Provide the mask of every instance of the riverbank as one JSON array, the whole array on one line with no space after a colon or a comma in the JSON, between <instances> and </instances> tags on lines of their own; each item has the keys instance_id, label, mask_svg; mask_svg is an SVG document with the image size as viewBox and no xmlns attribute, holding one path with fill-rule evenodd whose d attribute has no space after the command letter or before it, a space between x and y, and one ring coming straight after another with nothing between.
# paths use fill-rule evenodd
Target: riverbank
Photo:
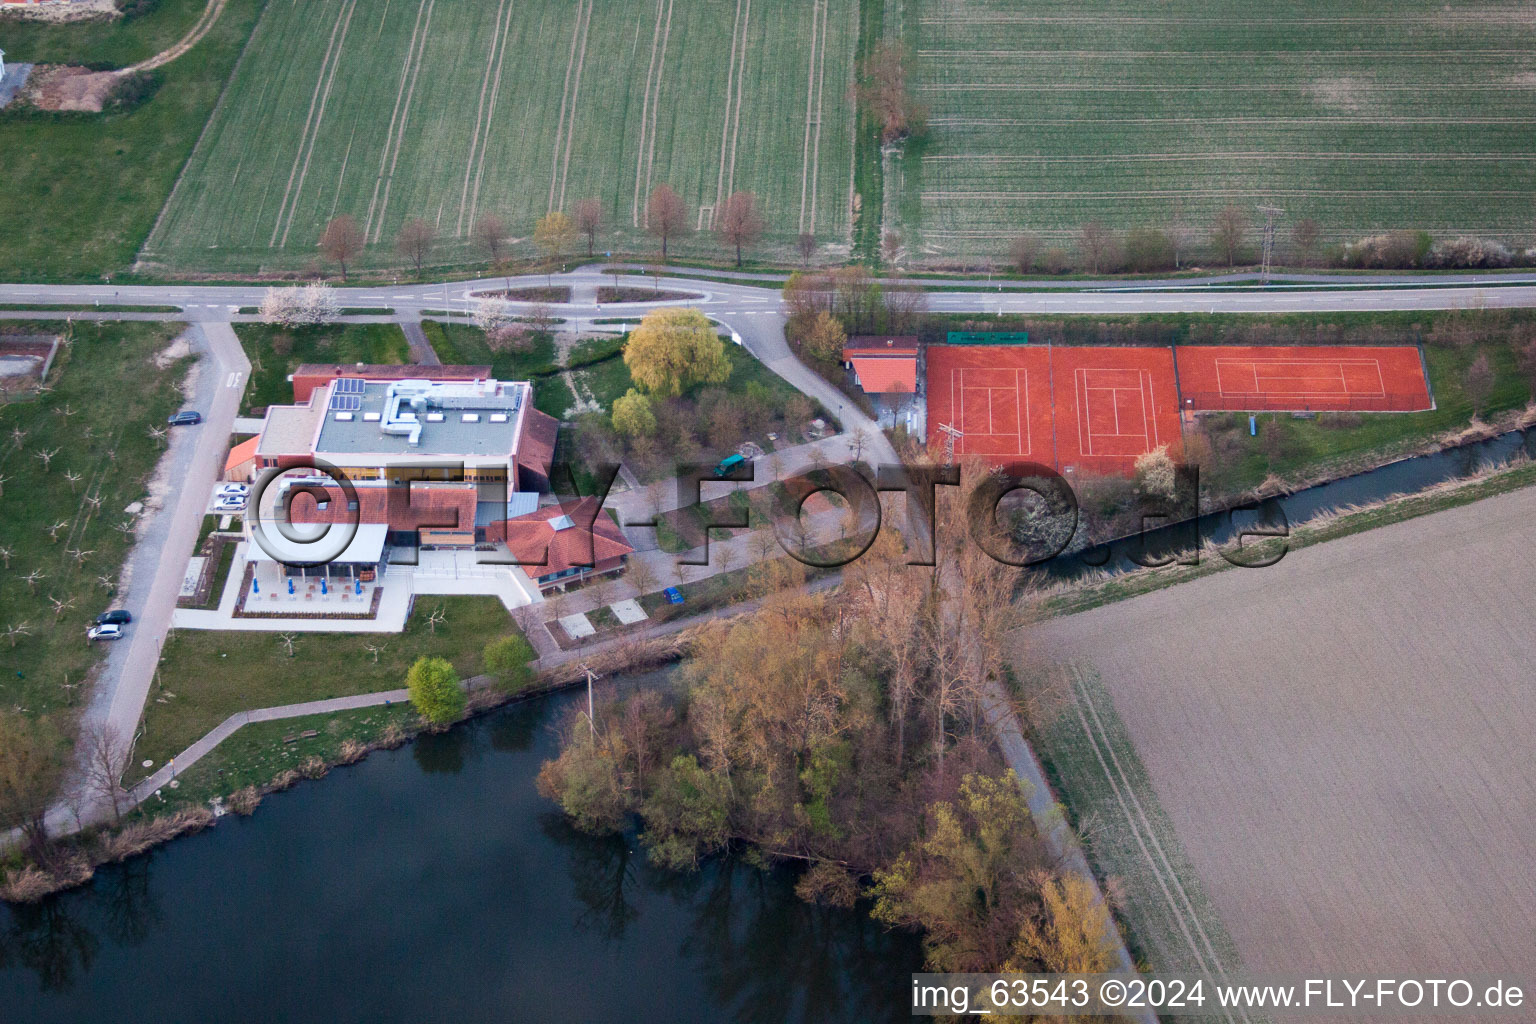
<instances>
[{"instance_id":1,"label":"riverbank","mask_svg":"<svg viewBox=\"0 0 1536 1024\"><path fill-rule=\"evenodd\" d=\"M82 820L84 800L77 802L73 828L52 838L55 857L47 867L24 862L17 847L0 860L0 901L26 903L88 883L96 869L209 826L229 812L249 815L267 795L289 789L302 780L323 778L334 767L358 763L376 750L393 749L422 735L444 731L426 724L410 706L402 689L331 700L239 712L178 752L156 771L121 795L116 815L101 821ZM689 651L691 632L708 616L662 624L651 636L629 635L573 653L563 652L537 668L533 683L512 693L504 690L493 676L481 675L466 680L466 714L454 725L516 702L549 695L586 681L586 666L601 676L649 669L678 660ZM262 742L232 748L232 740L250 729L262 729ZM756 602L745 602L723 612L729 616L750 610ZM358 713L338 729L329 726L347 713ZM274 751L298 756L273 756Z\"/></svg>"},{"instance_id":2,"label":"riverbank","mask_svg":"<svg viewBox=\"0 0 1536 1024\"><path fill-rule=\"evenodd\" d=\"M1523 458L1410 494L1393 496L1371 503L1323 513L1292 527L1285 538L1270 537L1243 545L1241 557L1231 550L1207 542L1198 553L1191 550L1174 555L1172 565L1115 573L1105 572L1046 587L1041 592L1040 612L1047 617L1068 615L1239 567L1225 557L1231 555L1255 567L1289 552L1381 526L1416 518L1536 484L1536 463ZM1197 559L1199 564L1184 564Z\"/></svg>"}]
</instances>

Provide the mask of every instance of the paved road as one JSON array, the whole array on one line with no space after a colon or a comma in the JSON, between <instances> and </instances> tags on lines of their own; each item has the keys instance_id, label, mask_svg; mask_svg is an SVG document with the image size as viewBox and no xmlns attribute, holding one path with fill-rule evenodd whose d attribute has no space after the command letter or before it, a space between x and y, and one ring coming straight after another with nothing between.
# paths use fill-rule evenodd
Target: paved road
<instances>
[{"instance_id":1,"label":"paved road","mask_svg":"<svg viewBox=\"0 0 1536 1024\"><path fill-rule=\"evenodd\" d=\"M1189 290L1205 284L1231 283L1243 275L1158 282L1061 282L1095 291L1043 292L998 292L984 281L968 282L977 290L931 292L929 306L938 311L1063 313L1212 312L1306 312L1536 306L1536 279L1527 274L1396 278L1389 287L1380 278L1313 275L1286 283L1317 285L1317 289L1293 288L1230 292ZM259 304L267 287L243 285L179 285L151 286L0 284L0 303L79 303L86 312L96 304L176 305L184 314L150 314L146 318L227 321L240 318L238 309ZM395 310L394 316L358 319L419 320L424 310L470 311L476 293L505 287L505 277L446 284L375 285L343 289L343 301L351 307L387 307ZM779 289L771 282L723 283L668 276L660 279L660 287L704 295L690 304L718 318L757 317L776 320L780 315ZM612 280L600 267L585 267L558 277L579 301L554 307L556 313L582 324L592 318L613 316L617 309L596 304L594 288ZM513 287L543 285L545 274L511 278ZM62 317L70 314L12 312L8 316ZM625 304L626 312L675 303ZM513 303L520 310L532 304ZM1162 286L1180 291L1155 291Z\"/></svg>"}]
</instances>

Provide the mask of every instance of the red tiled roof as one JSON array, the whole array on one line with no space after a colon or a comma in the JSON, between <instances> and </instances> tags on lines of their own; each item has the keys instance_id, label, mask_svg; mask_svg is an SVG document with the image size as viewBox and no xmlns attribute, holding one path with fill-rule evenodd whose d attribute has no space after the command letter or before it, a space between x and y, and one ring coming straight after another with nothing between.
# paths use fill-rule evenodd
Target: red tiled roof
<instances>
[{"instance_id":1,"label":"red tiled roof","mask_svg":"<svg viewBox=\"0 0 1536 1024\"><path fill-rule=\"evenodd\" d=\"M851 359L861 387L867 393L916 393L917 360L912 357L877 358L865 357L855 357Z\"/></svg>"},{"instance_id":2,"label":"red tiled roof","mask_svg":"<svg viewBox=\"0 0 1536 1024\"><path fill-rule=\"evenodd\" d=\"M261 438L258 434L234 446L227 457L225 465L225 473L227 474L242 464L254 459Z\"/></svg>"},{"instance_id":3,"label":"red tiled roof","mask_svg":"<svg viewBox=\"0 0 1536 1024\"><path fill-rule=\"evenodd\" d=\"M559 425L557 419L531 407L525 410L516 452L516 462L547 482L549 476Z\"/></svg>"},{"instance_id":4,"label":"red tiled roof","mask_svg":"<svg viewBox=\"0 0 1536 1024\"><path fill-rule=\"evenodd\" d=\"M387 524L391 530L438 529L474 530L478 488L473 484L440 484L432 486L400 487L362 486L354 488L359 507L355 512L348 509L348 498L339 486L329 485L322 487L329 499L325 508L319 508L314 493L302 492L294 495L289 515L292 523L351 523L355 514L358 524Z\"/></svg>"},{"instance_id":5,"label":"red tiled roof","mask_svg":"<svg viewBox=\"0 0 1536 1024\"><path fill-rule=\"evenodd\" d=\"M915 336L855 336L847 338L843 353L845 360L857 356L915 356L919 348L919 339Z\"/></svg>"},{"instance_id":6,"label":"red tiled roof","mask_svg":"<svg viewBox=\"0 0 1536 1024\"><path fill-rule=\"evenodd\" d=\"M572 505L552 505L518 518L493 524L492 535L497 539L504 539L514 558L528 566L530 576L545 576L575 567L599 565L632 553L634 549L625 540L618 526L611 517L602 513L597 497L587 497ZM556 532L550 522L567 514L577 525ZM581 525L594 516L590 531Z\"/></svg>"}]
</instances>

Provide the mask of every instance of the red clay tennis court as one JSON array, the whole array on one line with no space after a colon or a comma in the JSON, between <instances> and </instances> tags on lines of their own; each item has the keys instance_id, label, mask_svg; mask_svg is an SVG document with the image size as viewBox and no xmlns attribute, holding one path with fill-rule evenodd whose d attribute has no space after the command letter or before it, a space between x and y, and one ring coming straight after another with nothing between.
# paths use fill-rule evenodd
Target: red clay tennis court
<instances>
[{"instance_id":1,"label":"red clay tennis court","mask_svg":"<svg viewBox=\"0 0 1536 1024\"><path fill-rule=\"evenodd\" d=\"M1172 353L1167 349L1127 348L1067 348L1040 346L934 346L927 349L929 443L944 445L943 424L960 431L954 449L956 456L977 455L996 461L1031 461L1086 475L1130 474L1137 457L1166 444L1175 459L1183 455Z\"/></svg>"},{"instance_id":2,"label":"red clay tennis court","mask_svg":"<svg viewBox=\"0 0 1536 1024\"><path fill-rule=\"evenodd\" d=\"M1056 403L1057 465L1062 473L1080 472L1087 475L1130 474L1139 456L1165 446L1176 461L1183 456L1182 434L1172 351L1165 348L1054 347L1051 353Z\"/></svg>"},{"instance_id":3,"label":"red clay tennis court","mask_svg":"<svg viewBox=\"0 0 1536 1024\"><path fill-rule=\"evenodd\" d=\"M1003 460L1032 461L1054 466L1049 351L1037 346L935 346L927 350L928 426L931 443L942 445L945 439L938 429L940 424L950 424L962 433L955 445L956 457L968 454Z\"/></svg>"},{"instance_id":4,"label":"red clay tennis court","mask_svg":"<svg viewBox=\"0 0 1536 1024\"><path fill-rule=\"evenodd\" d=\"M1411 346L1371 347L1282 347L1179 346L1176 354L1181 397L1186 410L1294 411L1419 411L1433 408L1419 349Z\"/></svg>"}]
</instances>

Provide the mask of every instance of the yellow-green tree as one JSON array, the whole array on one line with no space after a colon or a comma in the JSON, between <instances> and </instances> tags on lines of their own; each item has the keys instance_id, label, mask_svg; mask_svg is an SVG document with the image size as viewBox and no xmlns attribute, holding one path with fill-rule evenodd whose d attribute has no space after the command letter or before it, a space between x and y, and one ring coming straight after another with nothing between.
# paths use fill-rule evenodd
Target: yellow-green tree
<instances>
[{"instance_id":1,"label":"yellow-green tree","mask_svg":"<svg viewBox=\"0 0 1536 1024\"><path fill-rule=\"evenodd\" d=\"M654 434L658 426L649 397L631 387L626 394L614 400L612 411L613 428L619 433L631 437Z\"/></svg>"},{"instance_id":2,"label":"yellow-green tree","mask_svg":"<svg viewBox=\"0 0 1536 1024\"><path fill-rule=\"evenodd\" d=\"M675 396L699 383L722 383L729 377L731 366L722 341L706 317L695 309L663 308L650 312L632 334L624 352L624 359L634 381L648 393Z\"/></svg>"},{"instance_id":3,"label":"yellow-green tree","mask_svg":"<svg viewBox=\"0 0 1536 1024\"><path fill-rule=\"evenodd\" d=\"M831 362L839 360L846 341L846 334L840 322L828 312L822 311L816 316L805 336L804 341L805 348L815 358Z\"/></svg>"},{"instance_id":4,"label":"yellow-green tree","mask_svg":"<svg viewBox=\"0 0 1536 1024\"><path fill-rule=\"evenodd\" d=\"M1036 874L1044 859L1034 836L1024 795L1011 775L995 778L975 773L964 776L956 802L940 801L930 806L926 833L888 868L875 871L873 918L889 925L922 928L931 971L988 971L1010 954L1035 893Z\"/></svg>"},{"instance_id":5,"label":"yellow-green tree","mask_svg":"<svg viewBox=\"0 0 1536 1024\"><path fill-rule=\"evenodd\" d=\"M577 230L568 216L560 211L554 211L539 219L535 227L534 238L535 244L541 253L551 266L562 258L564 254L574 247L577 237Z\"/></svg>"},{"instance_id":6,"label":"yellow-green tree","mask_svg":"<svg viewBox=\"0 0 1536 1024\"><path fill-rule=\"evenodd\" d=\"M1040 905L1035 915L1025 920L1015 941L1012 958L1001 968L1006 972L1100 973L1115 969L1115 944L1107 907L1086 879L1073 872L1052 878L1048 872L1038 872L1035 877L1039 886Z\"/></svg>"},{"instance_id":7,"label":"yellow-green tree","mask_svg":"<svg viewBox=\"0 0 1536 1024\"><path fill-rule=\"evenodd\" d=\"M407 689L411 703L421 715L434 725L443 725L453 721L463 712L466 701L458 676L449 661L440 657L424 657L417 660L408 672Z\"/></svg>"}]
</instances>

